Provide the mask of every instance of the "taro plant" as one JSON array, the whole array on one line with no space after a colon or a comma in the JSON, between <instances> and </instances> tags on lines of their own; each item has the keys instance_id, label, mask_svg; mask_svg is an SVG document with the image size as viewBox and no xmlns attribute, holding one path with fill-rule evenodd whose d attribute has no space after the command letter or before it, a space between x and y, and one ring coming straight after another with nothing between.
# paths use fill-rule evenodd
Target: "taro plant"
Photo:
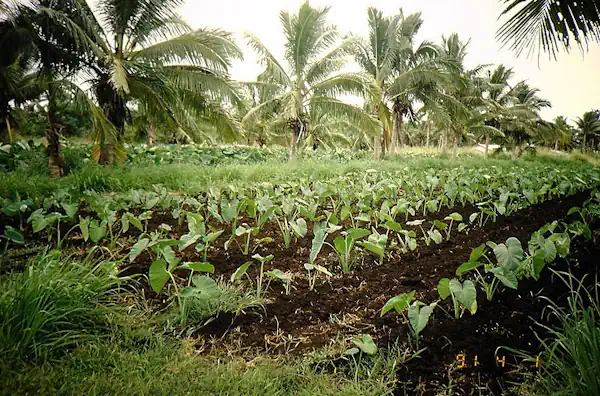
<instances>
[{"instance_id":1,"label":"taro plant","mask_svg":"<svg viewBox=\"0 0 600 396\"><path fill-rule=\"evenodd\" d=\"M19 221L19 228L22 232L24 230L24 226L23 222L26 221L24 217L26 213L30 211L33 205L32 201L28 199L22 200L19 194L17 192L15 200L5 200L2 207L0 209L6 216L13 217L18 217Z\"/></svg>"},{"instance_id":2,"label":"taro plant","mask_svg":"<svg viewBox=\"0 0 600 396\"><path fill-rule=\"evenodd\" d=\"M2 235L0 235L0 239L4 239L6 242L3 251L1 256L0 254L0 262L3 261L5 256L8 249L9 243L13 243L23 245L25 242L23 234L21 232L10 226L6 226Z\"/></svg>"},{"instance_id":3,"label":"taro plant","mask_svg":"<svg viewBox=\"0 0 600 396\"><path fill-rule=\"evenodd\" d=\"M388 300L383 307L379 316L382 317L387 313L393 310L397 313L401 315L407 323L408 320L404 312L408 307L414 298L416 291L411 291L411 292L398 295Z\"/></svg>"},{"instance_id":4,"label":"taro plant","mask_svg":"<svg viewBox=\"0 0 600 396\"><path fill-rule=\"evenodd\" d=\"M260 254L256 254L251 257L256 260L260 263L260 266L257 280L256 293L257 298L261 298L266 290L263 290L264 267L264 264L271 261L274 257L273 255L269 255L263 258Z\"/></svg>"},{"instance_id":5,"label":"taro plant","mask_svg":"<svg viewBox=\"0 0 600 396\"><path fill-rule=\"evenodd\" d=\"M451 236L452 227L454 222L459 222L459 233L460 231L460 225L465 223L462 223L463 219L462 215L459 213L455 212L445 217L444 220L450 222L448 226L446 228L446 241L450 240Z\"/></svg>"},{"instance_id":6,"label":"taro plant","mask_svg":"<svg viewBox=\"0 0 600 396\"><path fill-rule=\"evenodd\" d=\"M284 288L286 296L290 294L291 282L292 279L290 274L284 272L278 269L274 269L269 271L264 274L269 278L269 282L267 284L266 290L268 290L271 280L277 280L281 282Z\"/></svg>"},{"instance_id":7,"label":"taro plant","mask_svg":"<svg viewBox=\"0 0 600 396\"><path fill-rule=\"evenodd\" d=\"M326 268L322 266L317 264L305 263L304 266L308 273L307 278L308 278L309 288L310 291L313 291L316 284L317 274L321 273L329 277L333 276Z\"/></svg>"},{"instance_id":8,"label":"taro plant","mask_svg":"<svg viewBox=\"0 0 600 396\"><path fill-rule=\"evenodd\" d=\"M195 244L196 251L203 253L203 261L207 261L207 254L209 249L216 240L224 231L222 230L207 230L204 218L200 213L187 213L188 233L182 235L180 239L179 250L182 251L188 247Z\"/></svg>"},{"instance_id":9,"label":"taro plant","mask_svg":"<svg viewBox=\"0 0 600 396\"><path fill-rule=\"evenodd\" d=\"M418 346L418 342L420 334L424 329L427 325L432 314L437 305L437 302L434 302L428 305L422 302L417 300L411 304L408 308L408 318L409 324Z\"/></svg>"},{"instance_id":10,"label":"taro plant","mask_svg":"<svg viewBox=\"0 0 600 396\"><path fill-rule=\"evenodd\" d=\"M344 352L344 356L350 356L352 359L355 367L354 374L354 379L357 383L359 373L362 356L363 354L370 355L375 355L378 349L373 339L370 335L366 334L359 337L352 338L353 347L348 349ZM358 354L358 360L354 359Z\"/></svg>"},{"instance_id":11,"label":"taro plant","mask_svg":"<svg viewBox=\"0 0 600 396\"><path fill-rule=\"evenodd\" d=\"M369 251L375 255L379 258L379 264L382 265L387 244L388 237L384 234L379 234L374 228L372 233L371 233L366 241L358 241L357 244Z\"/></svg>"},{"instance_id":12,"label":"taro plant","mask_svg":"<svg viewBox=\"0 0 600 396\"><path fill-rule=\"evenodd\" d=\"M461 276L470 271L475 271L476 275L476 280L485 291L487 299L491 301L500 284L513 289L517 289L518 285L518 281L516 271L523 259L524 253L520 241L513 237L507 239L506 244L496 244L488 241L487 246L493 249L497 261L496 265L485 253L485 245L482 245L472 250L469 260L461 265L456 271L456 276ZM484 268L484 274L479 271L480 267ZM485 263L479 260L484 257Z\"/></svg>"},{"instance_id":13,"label":"taro plant","mask_svg":"<svg viewBox=\"0 0 600 396\"><path fill-rule=\"evenodd\" d=\"M353 254L355 242L371 234L368 229L354 228L343 232L342 235L336 237L332 246L338 258L342 272L343 273L347 273L352 270Z\"/></svg>"},{"instance_id":14,"label":"taro plant","mask_svg":"<svg viewBox=\"0 0 600 396\"><path fill-rule=\"evenodd\" d=\"M439 294L442 300L446 299L450 296L454 305L455 320L461 318L466 309L473 315L477 312L477 291L474 284L471 280L467 280L462 283L457 279L442 278L439 282L437 288Z\"/></svg>"}]
</instances>

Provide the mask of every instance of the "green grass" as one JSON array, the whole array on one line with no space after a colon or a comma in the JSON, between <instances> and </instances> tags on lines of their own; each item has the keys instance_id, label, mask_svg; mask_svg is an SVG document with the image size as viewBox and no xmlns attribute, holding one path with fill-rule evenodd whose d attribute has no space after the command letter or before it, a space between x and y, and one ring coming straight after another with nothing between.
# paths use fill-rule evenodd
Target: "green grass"
<instances>
[{"instance_id":1,"label":"green grass","mask_svg":"<svg viewBox=\"0 0 600 396\"><path fill-rule=\"evenodd\" d=\"M210 356L198 356L190 344L165 341L158 337L152 337L153 341L143 346L135 346L121 341L89 342L62 359L37 365L9 363L5 360L0 362L0 372L4 373L0 386L0 395L126 395L242 395L246 396L289 395L388 395L393 387L393 367L379 363L367 376L366 369L356 382L348 376L317 371L311 367L310 360L305 358L257 358L246 361L240 358L229 359Z\"/></svg>"},{"instance_id":2,"label":"green grass","mask_svg":"<svg viewBox=\"0 0 600 396\"><path fill-rule=\"evenodd\" d=\"M24 272L16 273L0 279L0 357L5 359L17 357L41 359L64 350L82 339L95 334L98 328L106 327L107 309L101 304L107 302L114 289L118 286L114 263L93 259L93 252L81 263L70 258L60 259L54 252L39 256L30 262Z\"/></svg>"}]
</instances>

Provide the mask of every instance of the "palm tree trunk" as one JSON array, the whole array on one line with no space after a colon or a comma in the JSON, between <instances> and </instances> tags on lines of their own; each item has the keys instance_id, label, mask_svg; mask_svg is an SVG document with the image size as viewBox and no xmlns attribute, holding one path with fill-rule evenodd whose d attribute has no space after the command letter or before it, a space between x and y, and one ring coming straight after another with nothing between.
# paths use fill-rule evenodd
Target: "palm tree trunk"
<instances>
[{"instance_id":1,"label":"palm tree trunk","mask_svg":"<svg viewBox=\"0 0 600 396\"><path fill-rule=\"evenodd\" d=\"M457 150L460 139L460 136L457 134L455 134L453 148L453 156L456 157L457 155Z\"/></svg>"},{"instance_id":2,"label":"palm tree trunk","mask_svg":"<svg viewBox=\"0 0 600 396\"><path fill-rule=\"evenodd\" d=\"M50 86L48 93L48 109L47 114L48 122L45 129L45 137L47 142L48 166L50 177L57 178L64 176L64 161L60 153L60 140L59 142L60 127L57 120L56 113L56 99L54 89Z\"/></svg>"},{"instance_id":3,"label":"palm tree trunk","mask_svg":"<svg viewBox=\"0 0 600 396\"><path fill-rule=\"evenodd\" d=\"M583 146L582 151L584 151L585 153L586 149L586 138L587 136L584 132L583 137Z\"/></svg>"},{"instance_id":4,"label":"palm tree trunk","mask_svg":"<svg viewBox=\"0 0 600 396\"><path fill-rule=\"evenodd\" d=\"M430 126L428 125L426 125L426 145L424 146L429 147L430 135Z\"/></svg>"},{"instance_id":5,"label":"palm tree trunk","mask_svg":"<svg viewBox=\"0 0 600 396\"><path fill-rule=\"evenodd\" d=\"M554 147L554 151L558 151L558 149L559 141L557 140L556 139Z\"/></svg>"},{"instance_id":6,"label":"palm tree trunk","mask_svg":"<svg viewBox=\"0 0 600 396\"><path fill-rule=\"evenodd\" d=\"M488 135L486 135L485 138L485 151L484 153L485 157L488 157L488 153L490 140L490 136Z\"/></svg>"},{"instance_id":7,"label":"palm tree trunk","mask_svg":"<svg viewBox=\"0 0 600 396\"><path fill-rule=\"evenodd\" d=\"M113 88L107 75L99 84L96 88L99 103L107 119L110 121L117 131L116 140L111 137L105 136L101 139L100 146L101 144L100 156L98 162L102 164L110 165L114 163L115 157L115 144L121 142L123 136L127 112L126 105L123 99Z\"/></svg>"},{"instance_id":8,"label":"palm tree trunk","mask_svg":"<svg viewBox=\"0 0 600 396\"><path fill-rule=\"evenodd\" d=\"M295 160L296 156L297 146L301 131L301 124L299 120L293 120L292 123L292 133L290 147L289 153L290 151L289 160L291 161Z\"/></svg>"},{"instance_id":9,"label":"palm tree trunk","mask_svg":"<svg viewBox=\"0 0 600 396\"><path fill-rule=\"evenodd\" d=\"M404 140L403 135L401 128L402 124L402 113L398 112L394 112L393 127L391 143L390 152L394 154L398 152L398 145L403 148L404 144Z\"/></svg>"},{"instance_id":10,"label":"palm tree trunk","mask_svg":"<svg viewBox=\"0 0 600 396\"><path fill-rule=\"evenodd\" d=\"M151 119L148 124L147 137L148 146L153 146L156 139L156 128L154 123Z\"/></svg>"}]
</instances>

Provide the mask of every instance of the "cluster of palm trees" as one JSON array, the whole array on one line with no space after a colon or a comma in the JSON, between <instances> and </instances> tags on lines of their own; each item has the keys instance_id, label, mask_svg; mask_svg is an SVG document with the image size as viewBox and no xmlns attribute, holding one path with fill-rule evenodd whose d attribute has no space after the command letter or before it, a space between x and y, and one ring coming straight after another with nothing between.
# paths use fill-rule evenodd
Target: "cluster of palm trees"
<instances>
[{"instance_id":1,"label":"cluster of palm trees","mask_svg":"<svg viewBox=\"0 0 600 396\"><path fill-rule=\"evenodd\" d=\"M258 37L247 33L246 41L258 55L264 71L252 82L233 81L228 74L233 60L242 59L242 52L229 33L218 29L191 29L175 12L183 0L106 0L93 8L84 0L26 0L4 4L0 11L0 129L11 131L11 112L20 105L34 100L46 102L48 162L51 176L63 175L60 151L60 124L56 108L67 100L77 104L93 121L94 159L109 165L123 156L122 142L126 124L144 131L150 143L162 135L223 142L244 140L253 144L283 143L289 146L291 159L304 147L346 147L372 150L376 159L383 153L394 153L402 146L416 143L414 130L426 130L426 142L455 147L470 139L486 143L497 141L514 148L517 153L530 142L564 148L572 144L573 130L562 117L551 123L541 121L539 111L551 103L539 97L539 91L523 82L512 84L513 71L503 66L482 65L469 70L465 65L468 43L453 33L439 42L415 40L424 20L419 13L386 15L374 8L367 9L368 37L344 36L326 21L329 8L316 8L305 2L296 13L281 12L280 17L286 41L284 59L277 59ZM577 122L582 147L596 147L600 129L597 112L590 112ZM352 61L361 68L356 72L347 71Z\"/></svg>"}]
</instances>

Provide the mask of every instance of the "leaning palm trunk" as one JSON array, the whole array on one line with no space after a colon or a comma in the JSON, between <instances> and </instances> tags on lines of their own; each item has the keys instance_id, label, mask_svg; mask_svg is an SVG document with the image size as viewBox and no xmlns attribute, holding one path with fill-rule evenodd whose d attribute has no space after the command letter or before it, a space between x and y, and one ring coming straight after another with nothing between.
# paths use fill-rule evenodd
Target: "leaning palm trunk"
<instances>
[{"instance_id":1,"label":"leaning palm trunk","mask_svg":"<svg viewBox=\"0 0 600 396\"><path fill-rule=\"evenodd\" d=\"M49 174L51 178L58 178L64 176L64 161L60 153L60 140L59 142L60 127L57 120L56 113L56 100L53 87L51 87L48 92L48 110L47 114L48 122L45 131L45 136L47 143L48 164Z\"/></svg>"},{"instance_id":2,"label":"leaning palm trunk","mask_svg":"<svg viewBox=\"0 0 600 396\"><path fill-rule=\"evenodd\" d=\"M485 151L484 153L485 157L488 157L488 153L490 140L490 136L488 135L486 135L485 138Z\"/></svg>"}]
</instances>

